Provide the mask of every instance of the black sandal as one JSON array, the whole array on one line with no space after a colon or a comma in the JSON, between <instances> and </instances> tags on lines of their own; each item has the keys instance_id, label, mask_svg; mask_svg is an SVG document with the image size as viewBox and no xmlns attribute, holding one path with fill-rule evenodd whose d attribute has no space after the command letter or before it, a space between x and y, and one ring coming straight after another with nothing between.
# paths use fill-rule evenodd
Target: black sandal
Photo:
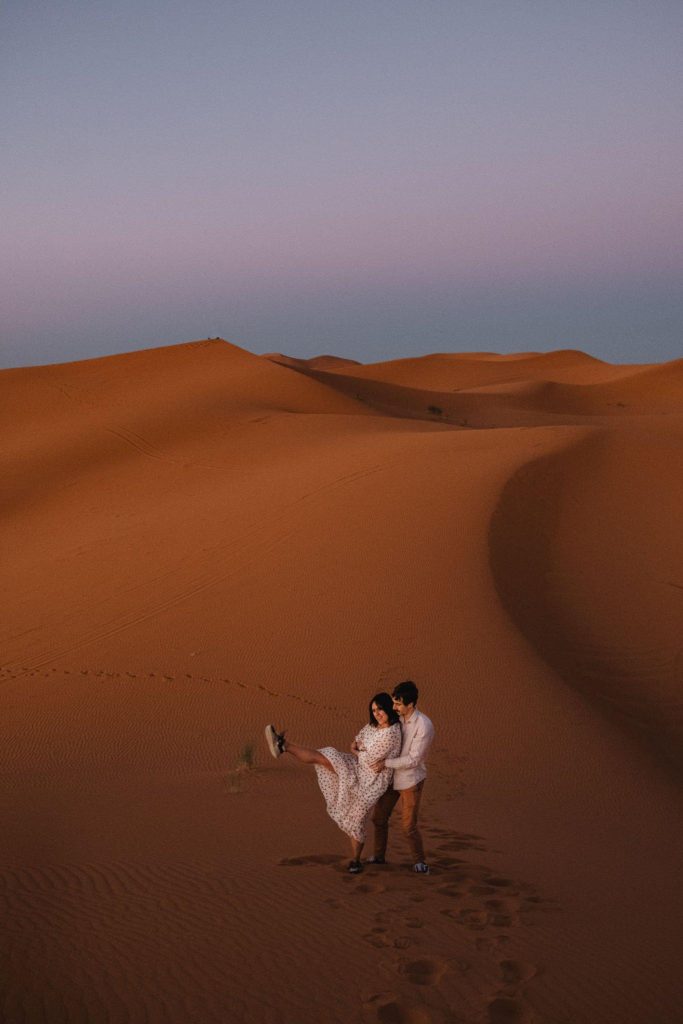
<instances>
[{"instance_id":1,"label":"black sandal","mask_svg":"<svg viewBox=\"0 0 683 1024\"><path fill-rule=\"evenodd\" d=\"M348 872L351 874L360 874L363 870L363 866L360 860L351 860L348 867Z\"/></svg>"}]
</instances>

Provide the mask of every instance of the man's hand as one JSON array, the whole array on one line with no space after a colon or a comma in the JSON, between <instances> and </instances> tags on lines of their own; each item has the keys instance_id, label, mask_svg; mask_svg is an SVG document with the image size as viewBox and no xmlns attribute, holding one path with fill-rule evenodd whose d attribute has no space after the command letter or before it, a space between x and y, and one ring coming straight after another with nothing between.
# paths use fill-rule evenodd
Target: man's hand
<instances>
[{"instance_id":1,"label":"man's hand","mask_svg":"<svg viewBox=\"0 0 683 1024\"><path fill-rule=\"evenodd\" d=\"M370 764L370 768L376 773L381 772L385 767L385 760L381 759Z\"/></svg>"}]
</instances>

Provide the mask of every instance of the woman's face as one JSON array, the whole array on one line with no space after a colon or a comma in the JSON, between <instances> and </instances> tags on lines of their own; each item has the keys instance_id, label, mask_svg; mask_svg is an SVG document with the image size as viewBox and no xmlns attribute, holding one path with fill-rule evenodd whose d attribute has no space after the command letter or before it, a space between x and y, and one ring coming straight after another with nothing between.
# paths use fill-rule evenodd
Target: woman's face
<instances>
[{"instance_id":1,"label":"woman's face","mask_svg":"<svg viewBox=\"0 0 683 1024\"><path fill-rule=\"evenodd\" d=\"M386 727L389 721L387 712L383 710L380 706L373 702L371 706L372 712L379 727Z\"/></svg>"}]
</instances>

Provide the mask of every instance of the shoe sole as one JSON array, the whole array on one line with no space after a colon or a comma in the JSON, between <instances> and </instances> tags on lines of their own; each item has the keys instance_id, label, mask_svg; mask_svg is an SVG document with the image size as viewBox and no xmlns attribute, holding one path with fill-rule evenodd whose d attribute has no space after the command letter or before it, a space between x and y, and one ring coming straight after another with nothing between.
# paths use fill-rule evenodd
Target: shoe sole
<instances>
[{"instance_id":1,"label":"shoe sole","mask_svg":"<svg viewBox=\"0 0 683 1024\"><path fill-rule=\"evenodd\" d=\"M281 752L278 746L277 736L276 731L273 725L270 724L265 727L265 735L268 746L272 756L275 758L281 757Z\"/></svg>"}]
</instances>

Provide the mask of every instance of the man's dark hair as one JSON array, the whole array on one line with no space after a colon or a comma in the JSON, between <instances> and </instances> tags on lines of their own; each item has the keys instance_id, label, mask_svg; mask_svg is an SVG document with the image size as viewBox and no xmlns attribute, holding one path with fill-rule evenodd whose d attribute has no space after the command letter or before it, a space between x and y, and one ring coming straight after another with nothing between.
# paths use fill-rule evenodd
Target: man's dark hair
<instances>
[{"instance_id":1,"label":"man's dark hair","mask_svg":"<svg viewBox=\"0 0 683 1024\"><path fill-rule=\"evenodd\" d=\"M417 704L418 696L419 691L415 683L410 680L406 680L396 685L392 692L394 698L402 701L403 705Z\"/></svg>"},{"instance_id":2,"label":"man's dark hair","mask_svg":"<svg viewBox=\"0 0 683 1024\"><path fill-rule=\"evenodd\" d=\"M390 726L399 721L399 715L394 709L391 696L387 692L382 692L375 695L369 703L369 724L375 727L378 725L373 713L372 708L373 703L386 712Z\"/></svg>"}]
</instances>

